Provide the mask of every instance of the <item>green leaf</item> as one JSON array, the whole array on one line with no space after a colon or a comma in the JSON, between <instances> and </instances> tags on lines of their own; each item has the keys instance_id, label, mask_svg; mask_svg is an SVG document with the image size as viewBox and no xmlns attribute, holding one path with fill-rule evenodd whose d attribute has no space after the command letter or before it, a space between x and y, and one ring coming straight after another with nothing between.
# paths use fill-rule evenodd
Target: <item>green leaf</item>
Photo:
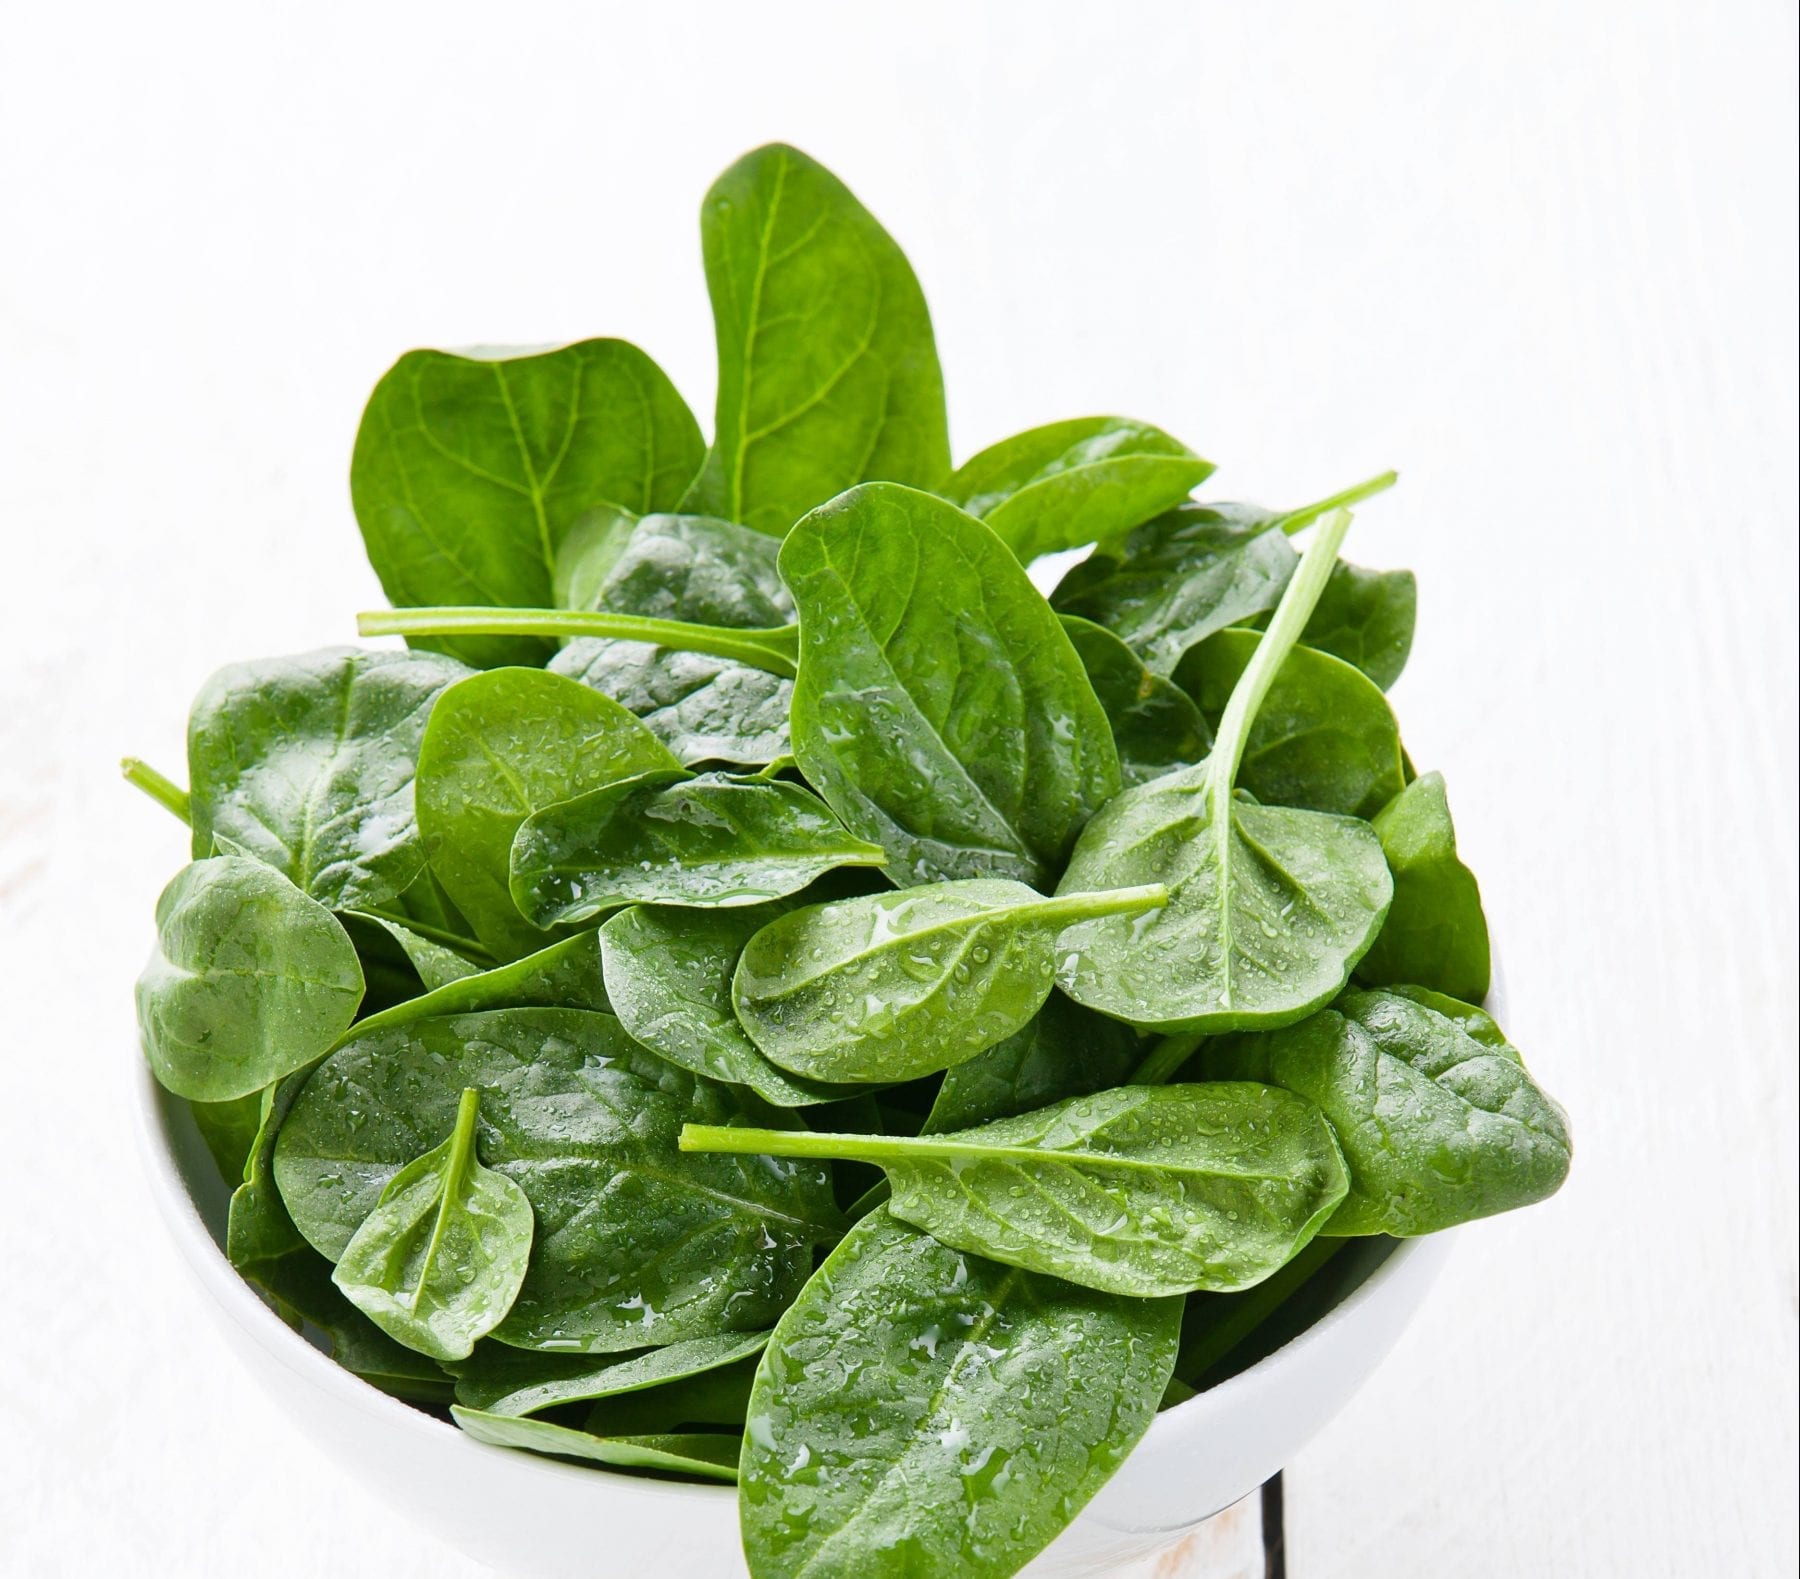
<instances>
[{"instance_id":1,"label":"green leaf","mask_svg":"<svg viewBox=\"0 0 1800 1579\"><path fill-rule=\"evenodd\" d=\"M687 1127L682 1149L872 1162L885 1170L892 1190L888 1210L948 1246L1100 1290L1138 1298L1248 1288L1285 1264L1319 1229L1346 1194L1346 1174L1332 1130L1315 1104L1268 1085L1224 1082L1203 1085L1131 1086L1068 1099L1043 1109L960 1131L918 1137L765 1132Z\"/></svg>"},{"instance_id":2,"label":"green leaf","mask_svg":"<svg viewBox=\"0 0 1800 1579\"><path fill-rule=\"evenodd\" d=\"M666 376L646 354L623 341L600 339L520 356L468 356L424 349L405 354L375 387L358 432L351 467L352 502L371 562L394 606L469 605L542 607L551 604L557 551L578 518L597 507L612 506L637 514L674 507L702 463L703 441L694 418ZM549 649L530 639L464 638L429 643L479 666L540 662Z\"/></svg>"},{"instance_id":3,"label":"green leaf","mask_svg":"<svg viewBox=\"0 0 1800 1579\"><path fill-rule=\"evenodd\" d=\"M422 935L411 926L385 915L362 912L347 912L380 927L389 934L407 958L427 991L433 991L452 982L481 973L482 966L440 942Z\"/></svg>"},{"instance_id":4,"label":"green leaf","mask_svg":"<svg viewBox=\"0 0 1800 1579\"><path fill-rule=\"evenodd\" d=\"M783 1115L745 1092L688 1075L635 1044L610 1015L575 1010L519 1009L424 1020L355 1040L332 1055L308 1080L278 1133L274 1174L294 1221L316 1249L336 1260L394 1173L450 1128L462 1089L480 1091L486 1164L523 1187L537 1224L535 1247L520 1296L494 1336L517 1347L588 1353L617 1352L725 1331L752 1331L768 1326L806 1279L813 1245L834 1238L838 1223L825 1167L802 1165L777 1175L760 1163L682 1156L675 1142L683 1122L780 1125Z\"/></svg>"},{"instance_id":5,"label":"green leaf","mask_svg":"<svg viewBox=\"0 0 1800 1579\"><path fill-rule=\"evenodd\" d=\"M241 1179L261 1124L262 1094L260 1090L220 1102L195 1101L188 1104L198 1130L223 1179L234 1187Z\"/></svg>"},{"instance_id":6,"label":"green leaf","mask_svg":"<svg viewBox=\"0 0 1800 1579\"><path fill-rule=\"evenodd\" d=\"M770 144L739 159L710 189L702 207L702 246L716 329L719 372L714 444L683 507L731 519L780 538L807 510L857 483L874 478L931 488L950 471L942 378L926 305L911 268L891 237L831 173L794 148Z\"/></svg>"},{"instance_id":7,"label":"green leaf","mask_svg":"<svg viewBox=\"0 0 1800 1579\"><path fill-rule=\"evenodd\" d=\"M1305 646L1332 654L1362 671L1384 691L1392 687L1403 671L1411 649L1416 618L1417 586L1412 571L1375 571L1339 561L1301 638Z\"/></svg>"},{"instance_id":8,"label":"green leaf","mask_svg":"<svg viewBox=\"0 0 1800 1579\"><path fill-rule=\"evenodd\" d=\"M585 511L572 522L557 548L552 573L552 593L555 606L564 609L587 609L597 607L604 584L640 519L634 512L604 503Z\"/></svg>"},{"instance_id":9,"label":"green leaf","mask_svg":"<svg viewBox=\"0 0 1800 1579\"><path fill-rule=\"evenodd\" d=\"M1125 1458L1146 1429L1172 1372L1182 1301L1121 1299L956 1252L880 1211L855 1226L778 1324L753 1387L741 1466L740 1507L746 1554L754 1579L837 1574L864 1579L917 1579L921 1574L996 1579L1014 1573L1072 1519Z\"/></svg>"},{"instance_id":10,"label":"green leaf","mask_svg":"<svg viewBox=\"0 0 1800 1579\"><path fill-rule=\"evenodd\" d=\"M315 1059L350 1025L365 986L354 946L336 917L274 869L250 858L226 856L192 862L164 889L156 909L158 944L136 985L137 1014L144 1050L156 1078L175 1094L203 1102L229 1101L255 1092Z\"/></svg>"},{"instance_id":11,"label":"green leaf","mask_svg":"<svg viewBox=\"0 0 1800 1579\"><path fill-rule=\"evenodd\" d=\"M698 776L663 769L603 787L536 812L520 825L511 853L511 893L525 918L542 927L585 921L609 909L635 903L696 907L753 905L797 892L836 866L880 866L887 859L881 847L850 835L821 800L801 784L713 773Z\"/></svg>"},{"instance_id":12,"label":"green leaf","mask_svg":"<svg viewBox=\"0 0 1800 1579\"><path fill-rule=\"evenodd\" d=\"M338 1260L334 1280L342 1292L378 1326L401 1343L442 1362L461 1359L506 1316L524 1281L533 1235L532 1207L518 1183L480 1164L476 1143L480 1092L464 1090L449 1139L394 1173Z\"/></svg>"},{"instance_id":13,"label":"green leaf","mask_svg":"<svg viewBox=\"0 0 1800 1579\"><path fill-rule=\"evenodd\" d=\"M1065 615L1061 620L1112 727L1125 788L1204 758L1212 743L1212 729L1190 696L1173 682L1151 672L1121 639L1103 628L1077 616Z\"/></svg>"},{"instance_id":14,"label":"green leaf","mask_svg":"<svg viewBox=\"0 0 1800 1579\"><path fill-rule=\"evenodd\" d=\"M1263 802L1368 818L1400 793L1405 784L1398 727L1387 700L1374 682L1346 661L1298 645L1284 659L1251 728L1237 778L1238 785ZM1175 676L1214 725L1263 637L1254 631L1228 629L1189 651Z\"/></svg>"},{"instance_id":15,"label":"green leaf","mask_svg":"<svg viewBox=\"0 0 1800 1579\"><path fill-rule=\"evenodd\" d=\"M923 1127L923 1133L942 1133L1024 1113L1067 1098L1126 1084L1143 1057L1137 1036L1126 1026L1082 1007L1054 991L1027 1026L966 1061L946 1071Z\"/></svg>"},{"instance_id":16,"label":"green leaf","mask_svg":"<svg viewBox=\"0 0 1800 1579\"><path fill-rule=\"evenodd\" d=\"M509 888L511 847L519 826L536 810L639 773L678 765L643 724L615 702L571 680L534 670L506 669L473 676L444 691L435 708L419 754L417 791L419 825L434 873L486 947L502 960L534 952L552 939L518 913Z\"/></svg>"},{"instance_id":17,"label":"green leaf","mask_svg":"<svg viewBox=\"0 0 1800 1579\"><path fill-rule=\"evenodd\" d=\"M678 1066L714 1079L747 1086L776 1107L794 1107L834 1100L845 1088L799 1078L769 1062L739 1024L731 1002L732 977L746 942L786 906L770 905L700 912L636 906L611 917L599 931L607 991L621 1023L633 1038Z\"/></svg>"},{"instance_id":18,"label":"green leaf","mask_svg":"<svg viewBox=\"0 0 1800 1579\"><path fill-rule=\"evenodd\" d=\"M1475 877L1459 858L1442 775L1435 772L1417 778L1377 814L1373 824L1394 877L1395 897L1379 935L1357 967L1358 979L1373 985L1415 983L1460 1000L1477 1002L1487 995L1491 974L1488 930Z\"/></svg>"},{"instance_id":19,"label":"green leaf","mask_svg":"<svg viewBox=\"0 0 1800 1579\"><path fill-rule=\"evenodd\" d=\"M1065 575L1050 598L1057 611L1085 618L1117 634L1156 675L1170 676L1188 649L1210 635L1275 606L1298 560L1282 528L1282 517L1252 506L1184 504L1133 530L1115 543L1104 544Z\"/></svg>"},{"instance_id":20,"label":"green leaf","mask_svg":"<svg viewBox=\"0 0 1800 1579\"><path fill-rule=\"evenodd\" d=\"M1324 1231L1334 1235L1381 1233L1415 1236L1529 1204L1556 1192L1572 1160L1566 1119L1558 1105L1535 1085L1513 1048L1475 1039L1456 1018L1398 993L1351 991L1330 1009L1280 1031L1220 1039L1202 1051L1209 1078L1261 1078L1309 1097L1324 1110L1339 1138L1350 1171L1351 1191Z\"/></svg>"},{"instance_id":21,"label":"green leaf","mask_svg":"<svg viewBox=\"0 0 1800 1579\"><path fill-rule=\"evenodd\" d=\"M1215 468L1167 434L1151 425L1117 417L1093 417L1064 421L1029 430L991 446L964 463L937 492L989 525L1025 564L1042 554L1114 537L1176 505Z\"/></svg>"},{"instance_id":22,"label":"green leaf","mask_svg":"<svg viewBox=\"0 0 1800 1579\"><path fill-rule=\"evenodd\" d=\"M1316 599L1350 520L1340 511L1323 523L1224 710L1213 752L1206 761L1126 791L1102 809L1085 828L1058 892L1160 882L1170 891L1168 908L1137 920L1099 919L1072 926L1059 941L1058 984L1075 1000L1132 1023L1164 1031L1211 1032L1287 1024L1330 1001L1373 940L1392 896L1392 882L1373 829L1355 819L1284 807L1261 806L1233 796L1232 783L1265 699Z\"/></svg>"},{"instance_id":23,"label":"green leaf","mask_svg":"<svg viewBox=\"0 0 1800 1579\"><path fill-rule=\"evenodd\" d=\"M1047 899L1021 884L999 879L971 879L804 907L774 919L750 939L737 963L732 1004L743 1029L770 1060L809 1079L896 1083L964 1061L1020 1029L1039 1011L1051 989L1056 939L1063 930L1091 916L1136 916L1165 902L1159 886Z\"/></svg>"},{"instance_id":24,"label":"green leaf","mask_svg":"<svg viewBox=\"0 0 1800 1579\"><path fill-rule=\"evenodd\" d=\"M610 1012L596 934L585 931L559 941L515 961L454 979L359 1021L343 1039L358 1038L427 1018L511 1008L566 1008Z\"/></svg>"},{"instance_id":25,"label":"green leaf","mask_svg":"<svg viewBox=\"0 0 1800 1579\"><path fill-rule=\"evenodd\" d=\"M689 1433L627 1437L602 1437L580 1430L532 1418L490 1414L456 1405L450 1411L457 1424L476 1440L498 1447L518 1448L559 1457L589 1460L617 1468L658 1471L729 1483L737 1480L737 1464L741 1448L738 1436L722 1433Z\"/></svg>"},{"instance_id":26,"label":"green leaf","mask_svg":"<svg viewBox=\"0 0 1800 1579\"><path fill-rule=\"evenodd\" d=\"M379 905L407 888L425 867L414 819L413 775L416 756L433 701L444 688L468 673L460 664L436 655L334 648L306 654L230 665L208 679L189 714L188 747L194 856L201 860L212 852L217 835L274 867L330 910Z\"/></svg>"},{"instance_id":27,"label":"green leaf","mask_svg":"<svg viewBox=\"0 0 1800 1579\"><path fill-rule=\"evenodd\" d=\"M795 754L806 777L854 833L886 848L899 882L994 876L1048 886L1086 819L1119 789L1119 766L1110 726L1066 633L1011 554L990 530L945 502L907 489L872 484L853 490L802 520L783 545L780 568L800 610L802 639L792 718Z\"/></svg>"},{"instance_id":28,"label":"green leaf","mask_svg":"<svg viewBox=\"0 0 1800 1579\"><path fill-rule=\"evenodd\" d=\"M484 1344L455 1366L457 1400L464 1406L499 1415L526 1415L566 1403L597 1400L663 1386L673 1381L705 1373L758 1354L771 1336L766 1332L713 1334L622 1357L555 1354Z\"/></svg>"}]
</instances>

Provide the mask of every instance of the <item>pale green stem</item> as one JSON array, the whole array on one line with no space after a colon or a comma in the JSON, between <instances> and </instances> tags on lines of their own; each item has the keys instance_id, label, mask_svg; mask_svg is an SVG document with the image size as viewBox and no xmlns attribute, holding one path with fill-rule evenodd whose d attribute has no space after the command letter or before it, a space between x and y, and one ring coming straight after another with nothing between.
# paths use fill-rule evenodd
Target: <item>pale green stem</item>
<instances>
[{"instance_id":1,"label":"pale green stem","mask_svg":"<svg viewBox=\"0 0 1800 1579\"><path fill-rule=\"evenodd\" d=\"M1312 504L1287 512L1280 520L1281 530L1288 535L1295 535L1329 512L1353 506L1390 488L1397 482L1397 471L1390 470Z\"/></svg>"},{"instance_id":2,"label":"pale green stem","mask_svg":"<svg viewBox=\"0 0 1800 1579\"><path fill-rule=\"evenodd\" d=\"M191 798L188 792L140 759L126 757L121 760L121 770L124 778L185 823L191 824Z\"/></svg>"},{"instance_id":3,"label":"pale green stem","mask_svg":"<svg viewBox=\"0 0 1800 1579\"><path fill-rule=\"evenodd\" d=\"M1125 914L1135 914L1167 906L1169 895L1165 884L1150 884L1141 886L1071 893L1020 906L1009 914L1022 920L1043 921L1061 921L1071 924L1097 918Z\"/></svg>"},{"instance_id":4,"label":"pale green stem","mask_svg":"<svg viewBox=\"0 0 1800 1579\"><path fill-rule=\"evenodd\" d=\"M1204 1039L1203 1033L1195 1032L1179 1032L1164 1037L1153 1046L1128 1083L1142 1087L1166 1084L1192 1056Z\"/></svg>"},{"instance_id":5,"label":"pale green stem","mask_svg":"<svg viewBox=\"0 0 1800 1579\"><path fill-rule=\"evenodd\" d=\"M412 1292L410 1307L415 1316L429 1276L430 1270L446 1230L449 1214L474 1148L476 1124L479 1110L479 1092L477 1088L466 1088L462 1091L451 1137L451 1149L444 1168L442 1189L432 1234L420 1264L417 1283Z\"/></svg>"},{"instance_id":6,"label":"pale green stem","mask_svg":"<svg viewBox=\"0 0 1800 1579\"><path fill-rule=\"evenodd\" d=\"M797 626L750 629L710 626L681 621L599 611L462 606L391 609L364 612L358 616L358 632L364 636L526 635L546 637L595 637L631 640L723 658L790 679L797 673L799 646Z\"/></svg>"}]
</instances>

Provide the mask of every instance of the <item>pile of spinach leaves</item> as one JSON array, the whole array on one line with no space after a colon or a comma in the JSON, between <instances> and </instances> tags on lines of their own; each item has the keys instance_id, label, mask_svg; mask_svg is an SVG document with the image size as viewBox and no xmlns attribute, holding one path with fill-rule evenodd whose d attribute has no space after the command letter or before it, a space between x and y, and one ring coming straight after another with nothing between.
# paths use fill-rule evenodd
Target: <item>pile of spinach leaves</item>
<instances>
[{"instance_id":1,"label":"pile of spinach leaves","mask_svg":"<svg viewBox=\"0 0 1800 1579\"><path fill-rule=\"evenodd\" d=\"M156 950L136 989L144 1052L234 1182L227 1250L244 1275L372 1385L450 1415L481 1441L642 1472L737 1483L754 1576L1009 1575L1058 1533L1128 1453L1151 1420L1305 1317L1351 1238L1425 1233L1549 1196L1570 1166L1566 1120L1487 1013L1488 931L1438 774L1414 775L1387 698L1413 639L1414 578L1339 561L1349 510L1392 474L1297 510L1193 500L1213 466L1157 427L1107 416L1033 428L951 468L942 379L923 294L897 244L832 174L792 148L770 146L734 164L705 198L701 232L720 360L712 442L657 364L621 340L516 356L410 352L379 382L362 421L350 473L355 516L393 610L363 616L364 635L404 634L408 650L341 649L233 665L205 684L190 716L187 789L134 760L126 775L192 827L191 859L158 901ZM1036 557L1094 544L1046 599L1027 573Z\"/></svg>"}]
</instances>

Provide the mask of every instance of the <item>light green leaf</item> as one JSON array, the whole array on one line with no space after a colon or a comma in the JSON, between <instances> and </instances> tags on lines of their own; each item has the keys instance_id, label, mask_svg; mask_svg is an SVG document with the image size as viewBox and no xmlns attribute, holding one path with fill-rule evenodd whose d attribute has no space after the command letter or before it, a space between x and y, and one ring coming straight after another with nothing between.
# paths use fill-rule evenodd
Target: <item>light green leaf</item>
<instances>
[{"instance_id":1,"label":"light green leaf","mask_svg":"<svg viewBox=\"0 0 1800 1579\"><path fill-rule=\"evenodd\" d=\"M467 1407L498 1415L526 1415L560 1405L623 1395L715 1370L759 1353L771 1335L767 1332L713 1334L622 1357L554 1354L484 1343L455 1367L457 1401Z\"/></svg>"},{"instance_id":2,"label":"light green leaf","mask_svg":"<svg viewBox=\"0 0 1800 1579\"><path fill-rule=\"evenodd\" d=\"M537 1419L487 1413L456 1405L450 1411L457 1424L476 1440L498 1447L519 1448L553 1456L588 1460L618 1468L658 1471L729 1483L736 1481L740 1442L738 1436L722 1433L682 1433L646 1436L606 1437Z\"/></svg>"}]
</instances>

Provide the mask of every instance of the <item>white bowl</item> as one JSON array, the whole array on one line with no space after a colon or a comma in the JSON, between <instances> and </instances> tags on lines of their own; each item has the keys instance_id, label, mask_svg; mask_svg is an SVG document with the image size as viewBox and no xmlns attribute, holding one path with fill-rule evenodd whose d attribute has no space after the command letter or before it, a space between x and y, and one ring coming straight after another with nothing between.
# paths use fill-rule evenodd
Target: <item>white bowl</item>
<instances>
[{"instance_id":1,"label":"white bowl","mask_svg":"<svg viewBox=\"0 0 1800 1579\"><path fill-rule=\"evenodd\" d=\"M378 1489L401 1514L468 1555L520 1579L597 1579L596 1550L605 1552L610 1575L718 1579L743 1574L733 1490L627 1476L477 1443L451 1425L389 1397L336 1365L275 1315L233 1269L221 1250L227 1192L184 1104L162 1092L140 1061L136 1072L141 1149L153 1196L190 1267L212 1297L225 1338L257 1381L321 1447L362 1484ZM1246 1371L1157 1416L1134 1453L1065 1532L1024 1571L1033 1579L1081 1579L1158 1551L1267 1480L1333 1417L1384 1357L1423 1301L1449 1250L1445 1235L1403 1242L1353 1293L1299 1336Z\"/></svg>"}]
</instances>

